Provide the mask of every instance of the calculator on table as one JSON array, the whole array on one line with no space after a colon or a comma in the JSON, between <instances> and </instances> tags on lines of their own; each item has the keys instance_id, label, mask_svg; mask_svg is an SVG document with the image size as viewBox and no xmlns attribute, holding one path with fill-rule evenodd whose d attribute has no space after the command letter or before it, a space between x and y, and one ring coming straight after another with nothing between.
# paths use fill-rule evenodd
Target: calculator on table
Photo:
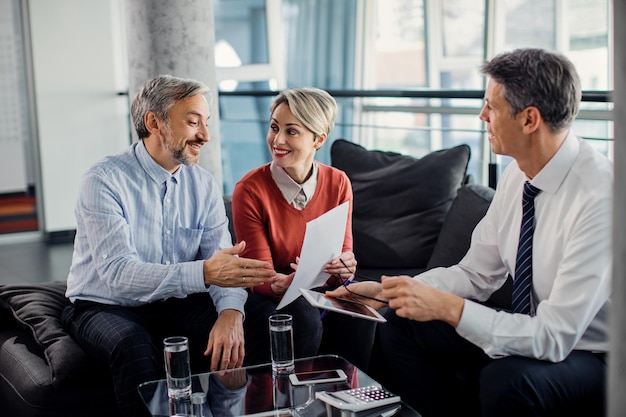
<instances>
[{"instance_id":1,"label":"calculator on table","mask_svg":"<svg viewBox=\"0 0 626 417\"><path fill-rule=\"evenodd\" d=\"M328 391L316 392L316 398L341 410L360 411L400 402L400 397L382 388L375 386L362 387L332 392Z\"/></svg>"}]
</instances>

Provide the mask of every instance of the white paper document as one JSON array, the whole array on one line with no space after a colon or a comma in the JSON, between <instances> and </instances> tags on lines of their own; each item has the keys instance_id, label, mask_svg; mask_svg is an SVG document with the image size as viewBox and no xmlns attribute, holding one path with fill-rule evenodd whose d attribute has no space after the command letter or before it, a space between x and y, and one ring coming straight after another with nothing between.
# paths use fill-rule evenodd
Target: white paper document
<instances>
[{"instance_id":1,"label":"white paper document","mask_svg":"<svg viewBox=\"0 0 626 417\"><path fill-rule=\"evenodd\" d=\"M282 308L294 301L300 294L299 288L310 289L324 284L329 277L328 273L323 272L324 265L341 254L344 240L349 206L349 202L345 202L315 219L308 222L306 226L305 235L298 266L293 280L276 309Z\"/></svg>"}]
</instances>

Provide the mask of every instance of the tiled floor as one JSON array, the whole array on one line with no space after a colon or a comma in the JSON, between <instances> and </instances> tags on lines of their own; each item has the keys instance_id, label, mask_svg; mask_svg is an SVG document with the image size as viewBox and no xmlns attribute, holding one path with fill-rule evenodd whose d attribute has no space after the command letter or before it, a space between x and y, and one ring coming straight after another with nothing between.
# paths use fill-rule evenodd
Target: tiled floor
<instances>
[{"instance_id":1,"label":"tiled floor","mask_svg":"<svg viewBox=\"0 0 626 417\"><path fill-rule=\"evenodd\" d=\"M37 234L26 234L0 235L0 284L33 283L62 280L66 279L70 267L73 248L73 243L46 244Z\"/></svg>"}]
</instances>

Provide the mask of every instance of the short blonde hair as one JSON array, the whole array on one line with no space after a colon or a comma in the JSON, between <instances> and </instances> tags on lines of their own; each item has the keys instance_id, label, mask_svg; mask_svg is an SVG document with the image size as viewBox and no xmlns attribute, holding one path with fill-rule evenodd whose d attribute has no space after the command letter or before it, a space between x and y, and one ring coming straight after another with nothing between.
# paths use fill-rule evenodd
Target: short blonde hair
<instances>
[{"instance_id":1,"label":"short blonde hair","mask_svg":"<svg viewBox=\"0 0 626 417\"><path fill-rule=\"evenodd\" d=\"M273 114L275 109L282 103L286 103L294 116L308 129L317 137L324 134L328 135L334 126L338 110L336 101L329 93L323 90L315 88L306 87L304 88L296 88L284 90L275 97L270 107L270 114Z\"/></svg>"}]
</instances>

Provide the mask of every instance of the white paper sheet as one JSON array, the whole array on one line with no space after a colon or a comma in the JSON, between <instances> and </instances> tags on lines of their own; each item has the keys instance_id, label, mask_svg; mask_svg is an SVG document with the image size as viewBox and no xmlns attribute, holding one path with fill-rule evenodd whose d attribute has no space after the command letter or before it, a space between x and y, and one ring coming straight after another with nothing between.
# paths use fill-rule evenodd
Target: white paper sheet
<instances>
[{"instance_id":1,"label":"white paper sheet","mask_svg":"<svg viewBox=\"0 0 626 417\"><path fill-rule=\"evenodd\" d=\"M341 254L344 240L349 206L349 202L345 202L315 219L307 222L304 240L300 256L300 260L293 280L276 309L282 308L294 301L300 294L299 288L310 289L324 284L329 277L328 273L323 272L324 265Z\"/></svg>"}]
</instances>

